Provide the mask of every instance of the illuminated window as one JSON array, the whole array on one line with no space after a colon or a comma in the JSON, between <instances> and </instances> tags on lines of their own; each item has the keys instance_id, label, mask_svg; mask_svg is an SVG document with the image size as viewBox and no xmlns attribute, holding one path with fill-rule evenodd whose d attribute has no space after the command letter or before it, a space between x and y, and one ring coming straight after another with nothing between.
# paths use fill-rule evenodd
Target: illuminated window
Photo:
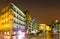
<instances>
[{"instance_id":1,"label":"illuminated window","mask_svg":"<svg viewBox=\"0 0 60 39\"><path fill-rule=\"evenodd\" d=\"M17 32L13 32L14 36L16 33Z\"/></svg>"},{"instance_id":2,"label":"illuminated window","mask_svg":"<svg viewBox=\"0 0 60 39\"><path fill-rule=\"evenodd\" d=\"M8 35L11 33L7 32L7 36Z\"/></svg>"},{"instance_id":3,"label":"illuminated window","mask_svg":"<svg viewBox=\"0 0 60 39\"><path fill-rule=\"evenodd\" d=\"M7 33L8 32L4 32L5 36Z\"/></svg>"}]
</instances>

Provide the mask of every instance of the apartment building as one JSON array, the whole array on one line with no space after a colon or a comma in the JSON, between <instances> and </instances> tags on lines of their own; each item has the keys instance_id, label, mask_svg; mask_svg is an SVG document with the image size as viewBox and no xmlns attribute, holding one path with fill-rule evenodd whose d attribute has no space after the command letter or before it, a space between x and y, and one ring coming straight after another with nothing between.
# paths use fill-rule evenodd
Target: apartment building
<instances>
[{"instance_id":1,"label":"apartment building","mask_svg":"<svg viewBox=\"0 0 60 39\"><path fill-rule=\"evenodd\" d=\"M2 35L7 34L7 32L10 36L11 37L13 32L16 31L21 30L25 30L26 24L26 15L16 6L12 3L10 3L10 4L3 8L1 12L0 21L0 31Z\"/></svg>"}]
</instances>

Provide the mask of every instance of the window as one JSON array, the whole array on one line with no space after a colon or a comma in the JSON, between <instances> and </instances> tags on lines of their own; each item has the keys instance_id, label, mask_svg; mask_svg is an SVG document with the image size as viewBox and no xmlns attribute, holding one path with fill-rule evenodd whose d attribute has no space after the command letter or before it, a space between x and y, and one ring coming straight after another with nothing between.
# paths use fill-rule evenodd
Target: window
<instances>
[{"instance_id":1,"label":"window","mask_svg":"<svg viewBox=\"0 0 60 39\"><path fill-rule=\"evenodd\" d=\"M17 12L18 14L18 11Z\"/></svg>"},{"instance_id":2,"label":"window","mask_svg":"<svg viewBox=\"0 0 60 39\"><path fill-rule=\"evenodd\" d=\"M3 20L5 17L2 18L2 19Z\"/></svg>"},{"instance_id":3,"label":"window","mask_svg":"<svg viewBox=\"0 0 60 39\"><path fill-rule=\"evenodd\" d=\"M17 9L15 9L16 14L17 13Z\"/></svg>"},{"instance_id":4,"label":"window","mask_svg":"<svg viewBox=\"0 0 60 39\"><path fill-rule=\"evenodd\" d=\"M18 16L17 14L17 18L18 20Z\"/></svg>"},{"instance_id":5,"label":"window","mask_svg":"<svg viewBox=\"0 0 60 39\"><path fill-rule=\"evenodd\" d=\"M14 16L15 18L15 13Z\"/></svg>"},{"instance_id":6,"label":"window","mask_svg":"<svg viewBox=\"0 0 60 39\"><path fill-rule=\"evenodd\" d=\"M12 8L15 12L15 8L13 7Z\"/></svg>"},{"instance_id":7,"label":"window","mask_svg":"<svg viewBox=\"0 0 60 39\"><path fill-rule=\"evenodd\" d=\"M0 24L3 25L4 25L4 23Z\"/></svg>"},{"instance_id":8,"label":"window","mask_svg":"<svg viewBox=\"0 0 60 39\"><path fill-rule=\"evenodd\" d=\"M14 15L17 17L17 14Z\"/></svg>"},{"instance_id":9,"label":"window","mask_svg":"<svg viewBox=\"0 0 60 39\"><path fill-rule=\"evenodd\" d=\"M15 20L13 18L13 23L15 23Z\"/></svg>"},{"instance_id":10,"label":"window","mask_svg":"<svg viewBox=\"0 0 60 39\"><path fill-rule=\"evenodd\" d=\"M12 16L8 14L6 17Z\"/></svg>"}]
</instances>

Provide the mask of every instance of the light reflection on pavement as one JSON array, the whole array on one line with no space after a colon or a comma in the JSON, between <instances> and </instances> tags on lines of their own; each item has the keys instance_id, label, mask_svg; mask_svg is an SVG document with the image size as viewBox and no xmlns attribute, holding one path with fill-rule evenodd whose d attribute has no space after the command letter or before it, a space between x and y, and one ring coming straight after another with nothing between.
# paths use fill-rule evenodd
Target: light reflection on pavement
<instances>
[{"instance_id":1,"label":"light reflection on pavement","mask_svg":"<svg viewBox=\"0 0 60 39\"><path fill-rule=\"evenodd\" d=\"M32 35L28 35L26 39L60 39L60 34L52 34L48 32L46 32L44 36L44 34L34 35L36 36Z\"/></svg>"}]
</instances>

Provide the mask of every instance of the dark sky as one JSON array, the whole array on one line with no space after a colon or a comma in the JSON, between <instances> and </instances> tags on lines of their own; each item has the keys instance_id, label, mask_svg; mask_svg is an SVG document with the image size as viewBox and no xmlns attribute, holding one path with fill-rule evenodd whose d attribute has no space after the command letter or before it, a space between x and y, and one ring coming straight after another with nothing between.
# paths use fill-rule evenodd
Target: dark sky
<instances>
[{"instance_id":1,"label":"dark sky","mask_svg":"<svg viewBox=\"0 0 60 39\"><path fill-rule=\"evenodd\" d=\"M11 2L13 3L22 10L22 11L27 10L31 13L29 14L36 19L36 22L40 23L44 23L48 24L52 22L52 21L57 19L60 20L60 1L56 0L57 1L53 0L48 1L46 0L0 0L0 6L1 8L0 9L3 8L3 7Z\"/></svg>"}]
</instances>

